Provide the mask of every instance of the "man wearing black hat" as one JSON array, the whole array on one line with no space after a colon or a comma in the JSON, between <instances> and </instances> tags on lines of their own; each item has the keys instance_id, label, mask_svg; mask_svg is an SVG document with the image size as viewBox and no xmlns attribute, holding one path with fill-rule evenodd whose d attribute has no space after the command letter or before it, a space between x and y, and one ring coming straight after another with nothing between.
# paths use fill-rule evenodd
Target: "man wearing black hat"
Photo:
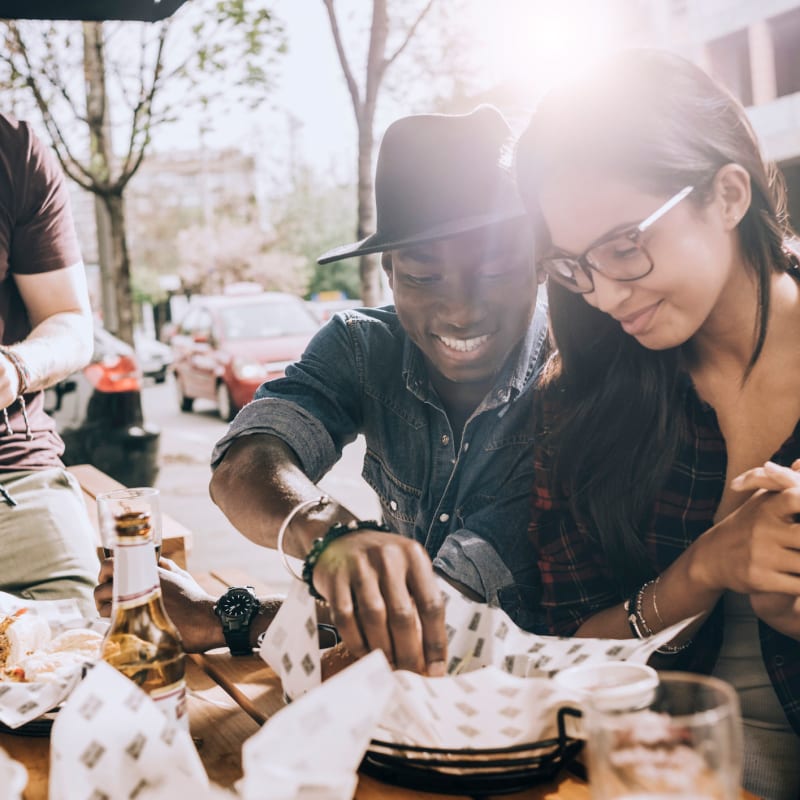
<instances>
[{"instance_id":1,"label":"man wearing black hat","mask_svg":"<svg viewBox=\"0 0 800 800\"><path fill-rule=\"evenodd\" d=\"M526 534L533 459L532 390L546 338L546 309L536 306L537 283L531 242L523 208L501 160L511 132L497 109L486 106L462 116L428 115L405 117L389 127L381 143L376 176L377 232L363 241L325 253L320 263L378 251L394 296L395 306L340 312L319 331L298 363L288 366L285 378L265 383L232 423L213 454L212 497L236 527L253 541L305 559L303 574L313 593L326 601L345 645L356 657L380 646L396 667L444 675L447 644L442 600L434 578L434 569L473 596L500 605L523 627L532 626L535 565ZM315 485L360 433L367 439L364 476L380 498L384 524L360 520ZM246 650L270 615L235 588L216 605L231 651ZM242 624L232 624L223 608L245 600ZM193 635L192 648L217 645L220 638ZM212 615L193 615L194 628ZM191 615L169 611L179 622Z\"/></svg>"}]
</instances>

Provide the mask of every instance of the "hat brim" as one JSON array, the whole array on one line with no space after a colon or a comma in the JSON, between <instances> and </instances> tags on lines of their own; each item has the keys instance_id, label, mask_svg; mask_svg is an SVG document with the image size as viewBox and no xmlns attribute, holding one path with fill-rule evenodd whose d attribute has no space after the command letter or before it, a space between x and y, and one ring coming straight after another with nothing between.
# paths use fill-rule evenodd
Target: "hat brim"
<instances>
[{"instance_id":1,"label":"hat brim","mask_svg":"<svg viewBox=\"0 0 800 800\"><path fill-rule=\"evenodd\" d=\"M430 228L411 237L397 238L375 233L357 242L334 248L324 253L317 259L317 263L322 265L349 258L432 242L505 222L523 219L527 213L521 207L518 211L479 215L452 221Z\"/></svg>"}]
</instances>

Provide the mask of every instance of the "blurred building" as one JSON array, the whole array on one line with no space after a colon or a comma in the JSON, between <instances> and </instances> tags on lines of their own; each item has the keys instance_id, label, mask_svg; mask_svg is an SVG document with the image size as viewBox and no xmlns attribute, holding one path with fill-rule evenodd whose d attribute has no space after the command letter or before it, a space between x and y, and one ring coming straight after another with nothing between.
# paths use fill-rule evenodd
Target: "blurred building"
<instances>
[{"instance_id":1,"label":"blurred building","mask_svg":"<svg viewBox=\"0 0 800 800\"><path fill-rule=\"evenodd\" d=\"M144 265L164 278L165 286L172 286L177 281L176 270L175 241L180 229L192 224L207 225L220 215L244 223L252 221L263 226L263 201L260 197L255 158L234 148L218 151L180 151L148 154L125 191L126 230L129 252L137 265ZM100 307L98 239L94 195L82 189L72 181L68 181L75 220L84 260L88 267L90 289L95 307Z\"/></svg>"},{"instance_id":2,"label":"blurred building","mask_svg":"<svg viewBox=\"0 0 800 800\"><path fill-rule=\"evenodd\" d=\"M655 38L661 45L678 51L693 59L729 88L745 105L764 149L769 157L778 162L786 178L789 191L789 210L794 226L800 228L800 3L795 0L655 0L643 3L650 9L649 23Z\"/></svg>"}]
</instances>

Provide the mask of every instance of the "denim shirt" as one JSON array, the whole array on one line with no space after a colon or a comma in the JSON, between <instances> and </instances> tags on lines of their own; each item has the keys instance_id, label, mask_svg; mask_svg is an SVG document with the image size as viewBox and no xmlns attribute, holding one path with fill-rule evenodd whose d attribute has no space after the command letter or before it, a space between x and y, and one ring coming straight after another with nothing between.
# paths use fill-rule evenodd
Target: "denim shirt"
<instances>
[{"instance_id":1,"label":"denim shirt","mask_svg":"<svg viewBox=\"0 0 800 800\"><path fill-rule=\"evenodd\" d=\"M296 454L306 475L316 483L340 459L342 448L363 433L367 443L362 475L379 497L385 522L396 532L421 542L432 559L435 568L492 603L500 605L522 627L533 628L538 598L536 558L526 535L533 478L533 386L543 359L547 332L546 303L542 298L520 347L499 372L494 387L465 424L459 448L441 402L432 386L420 351L407 337L392 306L339 312L315 335L299 362L288 366L285 377L262 384L253 401L241 410L213 451L212 468L217 465L234 439L263 432L282 438Z\"/></svg>"}]
</instances>

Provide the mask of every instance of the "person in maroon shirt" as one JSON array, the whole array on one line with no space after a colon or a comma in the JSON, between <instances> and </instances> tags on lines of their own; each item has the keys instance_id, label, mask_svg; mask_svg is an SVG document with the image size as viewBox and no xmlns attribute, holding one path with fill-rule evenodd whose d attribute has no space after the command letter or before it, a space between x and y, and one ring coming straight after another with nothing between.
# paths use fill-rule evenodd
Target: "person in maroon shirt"
<instances>
[{"instance_id":1,"label":"person in maroon shirt","mask_svg":"<svg viewBox=\"0 0 800 800\"><path fill-rule=\"evenodd\" d=\"M43 390L88 363L93 345L92 318L85 274L61 169L51 151L38 139L28 124L0 113L0 387L0 589L28 598L47 599L75 597L86 614L94 613L92 594L97 568L90 523L78 484L59 460L64 448L53 421L44 410Z\"/></svg>"},{"instance_id":2,"label":"person in maroon shirt","mask_svg":"<svg viewBox=\"0 0 800 800\"><path fill-rule=\"evenodd\" d=\"M540 390L543 404L530 533L538 557L542 610L548 630L560 635L645 638L680 620L700 615L687 631L661 651L672 667L714 672L737 687L745 724L745 787L768 798L798 797L800 778L800 472L800 370L800 270L788 247L783 188L773 168L765 163L742 105L696 66L677 55L633 49L619 54L543 100L517 145L517 181L537 231L538 266L547 274L552 329L557 349Z\"/></svg>"}]
</instances>

